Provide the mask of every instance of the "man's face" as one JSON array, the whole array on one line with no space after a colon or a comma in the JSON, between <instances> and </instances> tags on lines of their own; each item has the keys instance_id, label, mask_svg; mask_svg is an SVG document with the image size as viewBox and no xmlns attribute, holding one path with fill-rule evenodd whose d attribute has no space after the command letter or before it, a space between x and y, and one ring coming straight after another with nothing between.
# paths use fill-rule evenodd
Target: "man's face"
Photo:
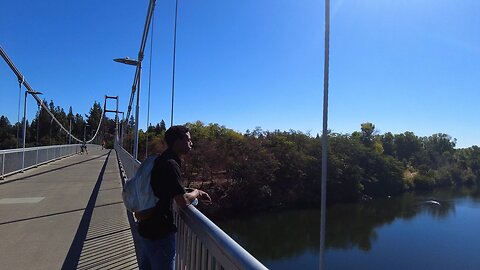
<instances>
[{"instance_id":1,"label":"man's face","mask_svg":"<svg viewBox=\"0 0 480 270\"><path fill-rule=\"evenodd\" d=\"M191 136L189 132L187 132L184 138L178 141L179 149L180 154L187 154L192 148L193 144L191 140Z\"/></svg>"}]
</instances>

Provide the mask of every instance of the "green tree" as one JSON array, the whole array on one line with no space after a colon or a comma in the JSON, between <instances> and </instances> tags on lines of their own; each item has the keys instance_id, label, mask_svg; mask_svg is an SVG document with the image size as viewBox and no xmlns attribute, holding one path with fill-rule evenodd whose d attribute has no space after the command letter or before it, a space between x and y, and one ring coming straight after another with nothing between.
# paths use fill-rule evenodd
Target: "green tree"
<instances>
[{"instance_id":1,"label":"green tree","mask_svg":"<svg viewBox=\"0 0 480 270\"><path fill-rule=\"evenodd\" d=\"M419 152L422 146L420 139L412 132L407 131L402 134L398 134L394 136L395 147L396 157L401 161L405 162L409 162L416 152Z\"/></svg>"},{"instance_id":2,"label":"green tree","mask_svg":"<svg viewBox=\"0 0 480 270\"><path fill-rule=\"evenodd\" d=\"M438 168L442 166L452 162L454 152L454 148L456 143L456 139L452 139L450 135L439 133L426 138L425 143L425 148L429 156L430 160L430 167L434 168Z\"/></svg>"},{"instance_id":3,"label":"green tree","mask_svg":"<svg viewBox=\"0 0 480 270\"><path fill-rule=\"evenodd\" d=\"M2 115L1 117L0 115L0 149L5 149L12 148L15 146L16 142L15 133L16 131L9 121L8 118Z\"/></svg>"},{"instance_id":4,"label":"green tree","mask_svg":"<svg viewBox=\"0 0 480 270\"><path fill-rule=\"evenodd\" d=\"M329 139L328 160L328 164L327 199L331 201L353 201L359 199L363 193L364 187L362 183L365 173L365 169L360 162L364 159L368 150L355 135L350 136L339 134L332 134Z\"/></svg>"},{"instance_id":5,"label":"green tree","mask_svg":"<svg viewBox=\"0 0 480 270\"><path fill-rule=\"evenodd\" d=\"M166 126L164 120L162 119L160 123L160 133L163 132L167 131L166 130Z\"/></svg>"},{"instance_id":6,"label":"green tree","mask_svg":"<svg viewBox=\"0 0 480 270\"><path fill-rule=\"evenodd\" d=\"M392 133L390 132L388 132L381 136L381 142L384 150L384 154L392 156L395 156L395 150L394 137Z\"/></svg>"},{"instance_id":7,"label":"green tree","mask_svg":"<svg viewBox=\"0 0 480 270\"><path fill-rule=\"evenodd\" d=\"M374 142L375 126L375 125L369 122L367 122L361 124L361 138L362 142L365 146L370 147L372 146Z\"/></svg>"},{"instance_id":8,"label":"green tree","mask_svg":"<svg viewBox=\"0 0 480 270\"><path fill-rule=\"evenodd\" d=\"M99 103L95 101L92 107L89 112L89 115L85 115L85 116L87 120L86 121L89 126L87 129L87 140L88 140L93 136L94 136L97 129L100 124L100 121L102 118L103 111Z\"/></svg>"}]
</instances>

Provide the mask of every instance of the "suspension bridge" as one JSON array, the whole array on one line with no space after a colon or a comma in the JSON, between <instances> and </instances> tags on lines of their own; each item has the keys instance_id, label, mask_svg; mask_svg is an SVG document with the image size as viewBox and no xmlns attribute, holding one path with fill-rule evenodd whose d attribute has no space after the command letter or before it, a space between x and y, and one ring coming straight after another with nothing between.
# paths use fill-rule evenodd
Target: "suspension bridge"
<instances>
[{"instance_id":1,"label":"suspension bridge","mask_svg":"<svg viewBox=\"0 0 480 270\"><path fill-rule=\"evenodd\" d=\"M25 96L32 95L43 108L70 138L78 142L74 144L34 147L25 148L25 137L23 137L23 147L9 150L0 150L0 210L2 214L0 218L0 231L3 240L0 245L1 268L10 269L137 269L137 252L142 243L136 233L134 217L124 208L121 196L121 190L125 180L135 174L141 162L122 147L122 137L117 108L113 110L106 109L106 100L113 97L105 97L104 110L93 137L87 141L79 139L72 135L36 95L29 84L4 51L0 48L3 57L26 88ZM177 209L175 213L178 228L177 239L177 269L261 269L265 267L207 218L192 206L183 210ZM114 149L109 150L92 143L98 135L106 112L114 112L116 125ZM23 135L27 133L24 117ZM82 151L85 143L89 151Z\"/></svg>"},{"instance_id":2,"label":"suspension bridge","mask_svg":"<svg viewBox=\"0 0 480 270\"><path fill-rule=\"evenodd\" d=\"M32 164L32 169L25 169L23 173L6 172L0 183L0 234L2 238L0 245L0 256L3 269L138 269L136 250L140 249L141 241L135 232L133 216L124 208L121 196L123 182L139 167L139 162L119 146L114 149L102 149L97 145L89 145L89 153L80 155L79 144L66 146L54 146L55 152L62 153L57 156L51 154L52 160L41 160L41 164ZM176 223L179 229L177 233L177 269L264 269L264 266L197 210L192 206L184 210L176 210ZM0 151L3 167L12 168L11 163L18 162L18 151ZM48 150L31 148L25 151L34 152Z\"/></svg>"},{"instance_id":3,"label":"suspension bridge","mask_svg":"<svg viewBox=\"0 0 480 270\"><path fill-rule=\"evenodd\" d=\"M123 149L124 120L119 121L118 96L105 96L103 112L93 135L89 140L72 135L71 124L67 129L64 122L57 117L39 96L40 92L35 91L1 46L0 54L18 79L20 90L25 86L22 126L22 145L18 144L19 138L17 131L17 149L0 150L0 232L2 236L0 247L0 259L2 268L7 269L138 269L137 253L141 246L141 238L136 234L134 217L124 208L121 196L122 187L126 179L134 175L140 164L138 160L138 126L140 77L143 55L156 1L150 1L139 53L137 60L122 58L115 61L136 66L136 70L126 120L130 117L133 101L136 94L135 128L132 154ZM176 269L266 269L263 265L207 218L192 205L185 209L175 209L175 221L178 228L176 263ZM27 99L29 95L34 98L41 111L47 113L68 139L69 144L31 147L26 147L27 122L26 117ZM115 113L115 136L114 149L105 149L97 144L100 130L106 113ZM116 99L116 108L112 110L106 107L107 99ZM172 82L172 109L171 124L173 124L173 108L174 82Z\"/></svg>"},{"instance_id":4,"label":"suspension bridge","mask_svg":"<svg viewBox=\"0 0 480 270\"><path fill-rule=\"evenodd\" d=\"M118 96L105 95L102 114L97 126L93 127L94 133L87 141L84 130L83 139L73 134L71 124L67 128L66 123L57 117L39 96L40 92L36 92L0 45L0 54L18 79L20 90L25 86L21 137L17 131L17 149L0 150L0 233L2 237L0 244L0 255L1 267L5 269L138 269L137 254L141 246L141 241L135 230L135 219L123 206L121 192L124 182L135 173L140 164L138 156L138 134L140 102L140 82L143 58L156 1L150 0L137 59L118 58L113 61L136 66L126 117L118 118L125 113L119 110ZM176 269L267 269L261 263L193 206L183 209L175 209L175 221L178 227L177 240ZM30 94L42 112L46 112L68 140L68 144L30 147L26 147L27 121L26 117L27 99ZM115 133L112 150L99 145L102 124L107 113L114 113ZM135 116L133 149L129 152L124 147L124 135L127 123L133 112ZM174 122L176 20L175 16L171 113L170 125ZM327 131L326 120L328 94L328 58L326 57L324 120L324 136ZM107 108L107 99L116 99L115 109ZM326 55L328 55L328 15L326 19ZM326 172L322 171L322 192L325 192ZM329 1L326 1L326 10L329 15ZM324 231L321 231L321 244L324 238ZM136 95L135 112L132 111ZM325 138L323 150L327 150ZM325 222L322 214L322 229ZM85 144L88 152L83 151ZM20 136L23 142L18 144Z\"/></svg>"},{"instance_id":5,"label":"suspension bridge","mask_svg":"<svg viewBox=\"0 0 480 270\"><path fill-rule=\"evenodd\" d=\"M126 180L134 175L140 164L137 158L138 142L136 138L133 156L122 147L123 130L119 122L118 97L105 96L104 109L95 133L90 140L82 140L71 134L41 100L2 48L0 46L0 53L18 78L20 84L26 87L25 98L30 94L67 136L77 142L73 144L33 147L25 147L26 117L23 118L23 145L16 149L0 150L0 185L0 232L3 240L0 245L0 256L3 268L8 269L138 269L137 253L141 246L141 241L135 230L135 222L132 214L125 210L121 197L122 186ZM179 230L176 235L177 248L176 261L176 269L266 269L263 265L207 218L192 205L188 209L175 209L175 221ZM108 149L92 143L98 135L105 116L108 112L115 113L115 136L114 149ZM117 99L117 108L110 110L106 109L106 100L110 98ZM138 137L138 123L135 129ZM136 79L134 84L140 83Z\"/></svg>"}]
</instances>

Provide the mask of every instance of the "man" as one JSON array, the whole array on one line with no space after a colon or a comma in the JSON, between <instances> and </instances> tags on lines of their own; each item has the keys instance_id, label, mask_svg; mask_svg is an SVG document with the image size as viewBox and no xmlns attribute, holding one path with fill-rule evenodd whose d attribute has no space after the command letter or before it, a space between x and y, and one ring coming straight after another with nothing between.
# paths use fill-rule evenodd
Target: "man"
<instances>
[{"instance_id":1,"label":"man","mask_svg":"<svg viewBox=\"0 0 480 270\"><path fill-rule=\"evenodd\" d=\"M155 160L155 164L152 170L150 183L155 195L159 200L154 208L146 213L136 213L136 217L139 221L138 226L138 232L143 238L142 249L140 259L140 269L174 269L175 261L175 233L177 229L173 222L172 204L174 200L179 207L186 207L192 203L197 198L202 201L211 202L210 196L206 192L196 189L186 192L182 184L181 168L181 157L188 153L192 147L192 143L189 129L183 126L172 126L165 132L165 141L167 145L167 149Z\"/></svg>"},{"instance_id":2,"label":"man","mask_svg":"<svg viewBox=\"0 0 480 270\"><path fill-rule=\"evenodd\" d=\"M84 151L87 155L88 154L87 150L87 146L85 141L83 141L80 147L81 147L81 152L80 152L83 156Z\"/></svg>"}]
</instances>

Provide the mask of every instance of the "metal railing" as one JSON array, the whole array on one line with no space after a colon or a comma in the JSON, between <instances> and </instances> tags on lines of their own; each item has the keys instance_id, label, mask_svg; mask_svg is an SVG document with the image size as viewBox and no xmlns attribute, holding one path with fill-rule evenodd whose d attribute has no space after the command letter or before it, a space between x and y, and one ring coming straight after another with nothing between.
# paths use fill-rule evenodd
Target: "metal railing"
<instances>
[{"instance_id":1,"label":"metal railing","mask_svg":"<svg viewBox=\"0 0 480 270\"><path fill-rule=\"evenodd\" d=\"M268 269L256 259L198 210L192 205L182 209L175 208L174 214L176 224L178 228L176 235L176 269L197 269L202 270L207 269L224 270L237 269ZM134 159L129 153L120 146L116 144L115 149L120 160L121 167L123 167L123 176L125 180L134 175L140 165L139 161Z\"/></svg>"},{"instance_id":2,"label":"metal railing","mask_svg":"<svg viewBox=\"0 0 480 270\"><path fill-rule=\"evenodd\" d=\"M73 144L69 145L63 145L43 146L39 147L11 149L5 150L0 150L0 179L2 179L6 176L29 169L30 168L67 156L81 152L80 151L80 144ZM97 145L88 145L91 149Z\"/></svg>"}]
</instances>

